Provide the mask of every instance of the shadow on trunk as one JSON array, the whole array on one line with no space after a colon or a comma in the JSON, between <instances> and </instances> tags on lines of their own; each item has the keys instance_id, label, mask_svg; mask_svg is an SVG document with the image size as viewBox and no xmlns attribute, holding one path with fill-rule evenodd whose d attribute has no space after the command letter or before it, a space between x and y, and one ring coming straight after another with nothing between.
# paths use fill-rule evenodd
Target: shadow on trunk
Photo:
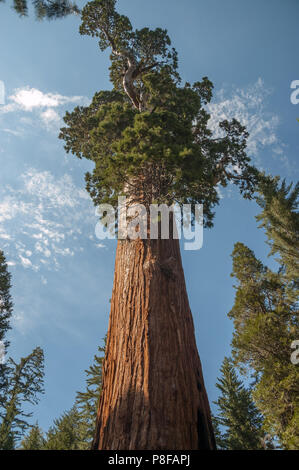
<instances>
[{"instance_id":1,"label":"shadow on trunk","mask_svg":"<svg viewBox=\"0 0 299 470\"><path fill-rule=\"evenodd\" d=\"M119 241L116 256L115 273L103 376L103 388L100 400L96 430L93 448L111 450L174 450L215 449L215 444L208 400L205 388L200 361L196 345L193 321L187 295L178 240L139 240L132 241L128 240Z\"/></svg>"}]
</instances>

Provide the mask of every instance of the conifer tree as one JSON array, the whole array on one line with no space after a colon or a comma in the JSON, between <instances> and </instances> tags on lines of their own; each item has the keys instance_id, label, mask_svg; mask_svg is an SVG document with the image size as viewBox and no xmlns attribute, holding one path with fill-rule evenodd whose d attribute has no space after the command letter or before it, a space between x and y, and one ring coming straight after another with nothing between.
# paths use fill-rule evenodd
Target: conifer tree
<instances>
[{"instance_id":1,"label":"conifer tree","mask_svg":"<svg viewBox=\"0 0 299 470\"><path fill-rule=\"evenodd\" d=\"M24 411L24 405L33 404L37 404L39 396L39 394L43 393L44 357L42 349L38 347L34 349L31 354L23 358L17 364L11 357L7 362L7 382L5 387L1 390L0 427L0 449L5 450L13 449L20 438L30 426L27 419L32 416L32 413Z\"/></svg>"},{"instance_id":2,"label":"conifer tree","mask_svg":"<svg viewBox=\"0 0 299 470\"><path fill-rule=\"evenodd\" d=\"M90 448L95 432L97 411L100 397L102 390L103 363L104 359L105 347L98 347L99 355L95 355L93 363L88 370L85 371L87 376L86 383L86 388L85 392L77 392L76 404L78 408L82 425L85 426L86 444L86 449ZM105 339L105 345L106 343L106 337Z\"/></svg>"},{"instance_id":3,"label":"conifer tree","mask_svg":"<svg viewBox=\"0 0 299 470\"><path fill-rule=\"evenodd\" d=\"M235 302L229 316L234 322L234 330L232 343L233 357L235 362L243 372L247 369L253 372L256 382L253 388L253 397L256 405L265 418L264 429L271 435L278 438L282 446L287 449L294 449L299 448L299 424L298 390L299 368L291 362L291 343L297 339L298 331L298 291L280 269L277 273L272 271L261 263L250 249L241 243L236 243L233 253L233 277L237 280Z\"/></svg>"},{"instance_id":4,"label":"conifer tree","mask_svg":"<svg viewBox=\"0 0 299 470\"><path fill-rule=\"evenodd\" d=\"M56 19L61 18L67 16L71 14L79 14L80 11L76 4L69 0L32 0L32 4L34 8L35 15L38 20L47 19ZM28 16L28 0L13 0L13 4L12 7L21 17ZM0 2L5 2L5 0L0 0Z\"/></svg>"},{"instance_id":5,"label":"conifer tree","mask_svg":"<svg viewBox=\"0 0 299 470\"><path fill-rule=\"evenodd\" d=\"M9 346L9 342L5 338L6 335L10 328L10 320L12 313L13 309L13 305L10 293L11 285L11 276L9 272L8 272L6 259L3 252L0 249L0 341L5 345L5 349Z\"/></svg>"},{"instance_id":6,"label":"conifer tree","mask_svg":"<svg viewBox=\"0 0 299 470\"><path fill-rule=\"evenodd\" d=\"M74 406L67 412L63 413L61 417L55 420L53 425L48 431L46 435L44 447L47 450L85 450L87 441L86 428L85 424L82 420L79 412L76 406Z\"/></svg>"},{"instance_id":7,"label":"conifer tree","mask_svg":"<svg viewBox=\"0 0 299 470\"><path fill-rule=\"evenodd\" d=\"M262 209L262 213L258 215L257 220L261 222L260 226L265 229L269 244L271 248L270 255L279 254L278 261L284 270L287 278L299 286L299 215L298 211L299 199L299 181L293 188L293 184L287 185L284 179L280 184L279 178L262 178L260 185L260 196L256 199Z\"/></svg>"},{"instance_id":8,"label":"conifer tree","mask_svg":"<svg viewBox=\"0 0 299 470\"><path fill-rule=\"evenodd\" d=\"M178 58L166 30L145 28L134 30L129 19L115 10L116 0L94 0L83 8L80 33L97 38L101 50L110 49L111 57L110 78L114 89L96 93L90 106L77 108L65 116L66 127L61 130L60 137L64 139L66 151L94 162L94 171L86 175L87 188L95 204L109 203L116 207L119 195L127 196L128 208L140 202L148 209L151 203L166 204L193 204L204 203L204 226L212 227L215 206L219 203L217 185L227 185L230 181L238 185L243 196L251 198L257 181L257 173L246 154L247 131L236 119L219 123L223 136L215 139L208 127L209 116L204 107L211 100L213 85L206 77L192 85L188 83L182 84L178 71ZM178 241L170 230L170 239L128 239L124 236L118 243L108 336L103 377L103 389L100 398L95 439L93 445L95 449L211 449L215 446L208 401L195 340L193 322L187 295Z\"/></svg>"},{"instance_id":9,"label":"conifer tree","mask_svg":"<svg viewBox=\"0 0 299 470\"><path fill-rule=\"evenodd\" d=\"M63 413L61 417L55 420L45 436L38 424L32 426L30 430L21 443L21 448L25 450L90 450L95 430L97 407L102 388L102 370L104 357L105 347L98 347L99 355L94 355L94 362L86 372L86 391L77 393L75 405L68 411Z\"/></svg>"},{"instance_id":10,"label":"conifer tree","mask_svg":"<svg viewBox=\"0 0 299 470\"><path fill-rule=\"evenodd\" d=\"M3 252L0 249L0 406L3 404L2 401L4 398L3 390L4 390L7 383L7 367L5 363L5 358L9 344L8 340L6 339L6 335L10 328L10 320L12 313L13 309L13 305L10 293L11 283L11 276L9 272L8 272L6 260Z\"/></svg>"},{"instance_id":11,"label":"conifer tree","mask_svg":"<svg viewBox=\"0 0 299 470\"><path fill-rule=\"evenodd\" d=\"M21 449L24 450L44 450L45 446L45 439L44 434L42 430L37 423L36 424L32 426L29 432L24 438L21 443Z\"/></svg>"},{"instance_id":12,"label":"conifer tree","mask_svg":"<svg viewBox=\"0 0 299 470\"><path fill-rule=\"evenodd\" d=\"M220 392L220 395L215 403L218 408L218 413L214 420L217 430L216 437L216 441L218 449L229 450L258 450L264 448L263 439L265 434L262 428L263 420L253 401L250 390L246 389L237 375L232 362L229 358L225 358L220 369L222 375L218 380L216 385ZM224 433L220 432L220 428L224 428Z\"/></svg>"},{"instance_id":13,"label":"conifer tree","mask_svg":"<svg viewBox=\"0 0 299 470\"><path fill-rule=\"evenodd\" d=\"M11 276L8 271L5 257L2 251L0 251L0 340L4 346L4 350L5 356L1 356L0 367L0 449L13 449L20 438L23 434L30 426L27 420L32 414L24 411L24 405L37 403L39 394L43 392L43 378L44 358L42 348L35 348L31 354L23 358L17 363L11 358L6 358L7 349L9 344L5 337L10 327L10 321L13 311L13 304L10 293L11 285Z\"/></svg>"},{"instance_id":14,"label":"conifer tree","mask_svg":"<svg viewBox=\"0 0 299 470\"><path fill-rule=\"evenodd\" d=\"M98 351L103 354L94 356L94 362L86 372L86 390L83 392L77 392L76 402L72 409L68 412L64 413L59 419L55 420L53 425L48 432L46 438L45 448L52 450L89 450L91 446L95 431L97 410L99 399L102 389L102 372L105 349L105 347L98 347Z\"/></svg>"}]
</instances>

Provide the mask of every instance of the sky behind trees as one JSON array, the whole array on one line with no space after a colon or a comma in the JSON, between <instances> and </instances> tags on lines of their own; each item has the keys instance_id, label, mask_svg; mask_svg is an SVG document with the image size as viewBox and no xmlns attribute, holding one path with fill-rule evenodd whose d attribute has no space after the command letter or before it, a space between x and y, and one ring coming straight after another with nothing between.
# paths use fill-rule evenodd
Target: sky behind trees
<instances>
[{"instance_id":1,"label":"sky behind trees","mask_svg":"<svg viewBox=\"0 0 299 470\"><path fill-rule=\"evenodd\" d=\"M24 19L18 18L8 4L0 4L0 78L6 86L6 103L0 106L0 242L10 264L15 305L10 354L20 356L37 345L44 347L46 393L36 410L34 418L39 420L42 427L47 428L55 417L72 405L77 390L83 389L84 371L90 364L107 329L113 275L116 241L98 241L94 235L96 220L94 209L84 188L84 172L92 166L65 153L58 135L64 113L78 104L87 104L97 90L110 88L108 77L108 55L100 53L95 41L78 34L80 18L69 18L53 22L36 22L33 15ZM296 0L280 1L272 0L270 9L268 1L211 0L165 1L119 0L119 11L129 16L135 26L165 27L178 51L180 72L184 80L192 82L208 76L215 86L210 112L213 116L211 127L220 119L235 117L247 126L251 135L248 151L257 167L290 180L298 181L298 165L299 107L290 103L291 82L299 78L296 57L299 34L297 24L299 6ZM262 229L258 230L254 216L260 211L256 203L243 200L236 189L230 187L221 191L223 199L217 209L214 229L204 231L204 246L199 252L182 252L187 286L196 329L196 336L210 402L217 398L215 383L224 354L229 356L232 324L226 316L233 303L234 293L230 276L233 245L238 241L247 244L264 262L268 251Z\"/></svg>"}]
</instances>

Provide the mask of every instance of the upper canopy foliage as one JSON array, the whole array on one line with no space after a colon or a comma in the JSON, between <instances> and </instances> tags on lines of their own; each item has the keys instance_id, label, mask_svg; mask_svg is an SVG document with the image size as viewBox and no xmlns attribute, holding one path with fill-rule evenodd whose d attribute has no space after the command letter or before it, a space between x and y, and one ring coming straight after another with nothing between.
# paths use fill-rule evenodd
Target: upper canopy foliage
<instances>
[{"instance_id":1,"label":"upper canopy foliage","mask_svg":"<svg viewBox=\"0 0 299 470\"><path fill-rule=\"evenodd\" d=\"M238 185L244 197L251 197L256 184L257 172L250 164L246 152L246 140L248 136L245 128L236 120L220 122L222 137L215 139L208 127L209 115L204 107L211 100L213 85L206 77L192 85L188 83L182 84L177 69L177 53L171 46L171 42L166 30L144 28L140 30L133 30L130 20L115 11L115 0L96 0L87 4L83 10L80 33L98 37L101 50L111 48L111 59L110 76L113 86L113 90L96 93L89 107L76 107L72 113L67 113L64 119L67 126L61 130L60 138L65 139L65 148L80 158L84 157L95 162L94 172L86 175L87 187L95 203L116 203L118 195L125 194L147 204L154 202L170 204L175 203L204 203L205 225L211 227L213 216L212 208L219 202L216 186L219 182L224 187L231 181Z\"/></svg>"},{"instance_id":2,"label":"upper canopy foliage","mask_svg":"<svg viewBox=\"0 0 299 470\"><path fill-rule=\"evenodd\" d=\"M70 14L79 14L80 11L76 4L69 0L32 0L33 5L35 13L37 19L41 20L45 18L48 19L55 19L64 17ZM19 14L19 16L23 17L28 15L28 4L27 0L13 0L13 4L12 8ZM0 2L4 2L6 0L0 0Z\"/></svg>"}]
</instances>

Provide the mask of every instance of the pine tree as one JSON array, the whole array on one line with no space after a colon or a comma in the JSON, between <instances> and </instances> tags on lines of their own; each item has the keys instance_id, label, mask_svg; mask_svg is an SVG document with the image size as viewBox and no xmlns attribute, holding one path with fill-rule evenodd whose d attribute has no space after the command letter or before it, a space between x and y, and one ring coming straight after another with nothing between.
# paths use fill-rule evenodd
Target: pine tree
<instances>
[{"instance_id":1,"label":"pine tree","mask_svg":"<svg viewBox=\"0 0 299 470\"><path fill-rule=\"evenodd\" d=\"M39 20L45 19L55 19L62 18L71 14L79 14L80 10L75 3L69 0L32 0L32 4L34 8L36 18ZM13 0L13 8L21 17L28 16L28 4L27 0ZM0 0L0 2L5 2L5 0Z\"/></svg>"},{"instance_id":2,"label":"pine tree","mask_svg":"<svg viewBox=\"0 0 299 470\"><path fill-rule=\"evenodd\" d=\"M251 197L257 181L257 173L246 154L247 130L235 120L220 122L222 137L214 139L207 125L209 116L204 107L212 98L212 84L205 76L201 82L182 84L178 71L178 59L167 32L160 28L134 30L129 19L115 10L116 0L96 0L83 7L80 34L97 37L101 51L109 48L111 52L110 78L114 89L96 93L90 107L79 107L65 116L66 127L61 130L60 137L64 139L66 151L93 161L95 165L93 172L86 175L87 188L95 204L108 203L116 207L118 196L127 196L129 210L136 203L142 203L148 211L150 203L171 205L175 202L193 204L204 203L204 223L206 227L212 226L214 208L219 202L217 185L237 184L244 197ZM94 449L214 449L214 439L208 401L195 339L193 322L187 295L178 241L170 230L170 239L122 239L118 242L108 336L103 377L103 389L100 398L96 433L93 445Z\"/></svg>"},{"instance_id":3,"label":"pine tree","mask_svg":"<svg viewBox=\"0 0 299 470\"><path fill-rule=\"evenodd\" d=\"M21 443L21 449L24 450L44 450L45 446L45 439L44 434L42 430L37 423L31 427L30 431L24 438Z\"/></svg>"},{"instance_id":4,"label":"pine tree","mask_svg":"<svg viewBox=\"0 0 299 470\"><path fill-rule=\"evenodd\" d=\"M221 393L216 402L218 409L218 414L214 419L217 431L216 438L217 448L225 450L258 450L264 448L263 442L264 432L262 428L263 420L253 401L250 390L246 389L237 375L231 360L229 358L225 358L220 370L222 375L218 380L216 385ZM220 427L225 429L223 433L219 432Z\"/></svg>"},{"instance_id":5,"label":"pine tree","mask_svg":"<svg viewBox=\"0 0 299 470\"><path fill-rule=\"evenodd\" d=\"M80 414L80 418L82 422L82 427L85 426L86 444L86 449L90 449L95 432L96 419L99 400L102 390L102 381L105 347L98 347L98 350L101 355L95 355L93 363L88 370L85 371L87 376L86 383L86 392L77 392L76 404ZM106 336L104 342L106 343Z\"/></svg>"},{"instance_id":6,"label":"pine tree","mask_svg":"<svg viewBox=\"0 0 299 470\"><path fill-rule=\"evenodd\" d=\"M253 397L256 405L265 418L264 430L279 439L283 447L287 449L295 449L299 447L299 430L298 383L299 375L298 368L291 361L291 343L297 339L298 327L298 299L297 290L284 274L283 269L275 273L261 263L250 249L241 243L236 243L233 253L233 276L237 280L235 302L229 315L234 321L234 330L232 344L234 361L244 373L246 369L253 372L256 380L253 390Z\"/></svg>"},{"instance_id":7,"label":"pine tree","mask_svg":"<svg viewBox=\"0 0 299 470\"><path fill-rule=\"evenodd\" d=\"M42 348L35 348L29 356L22 358L18 364L11 357L7 362L8 366L7 371L7 384L1 392L1 401L0 416L1 420L0 427L0 449L5 450L14 448L17 442L24 433L30 426L27 419L32 416L32 413L24 411L24 405L33 404L37 404L39 394L43 393L44 359Z\"/></svg>"}]
</instances>

